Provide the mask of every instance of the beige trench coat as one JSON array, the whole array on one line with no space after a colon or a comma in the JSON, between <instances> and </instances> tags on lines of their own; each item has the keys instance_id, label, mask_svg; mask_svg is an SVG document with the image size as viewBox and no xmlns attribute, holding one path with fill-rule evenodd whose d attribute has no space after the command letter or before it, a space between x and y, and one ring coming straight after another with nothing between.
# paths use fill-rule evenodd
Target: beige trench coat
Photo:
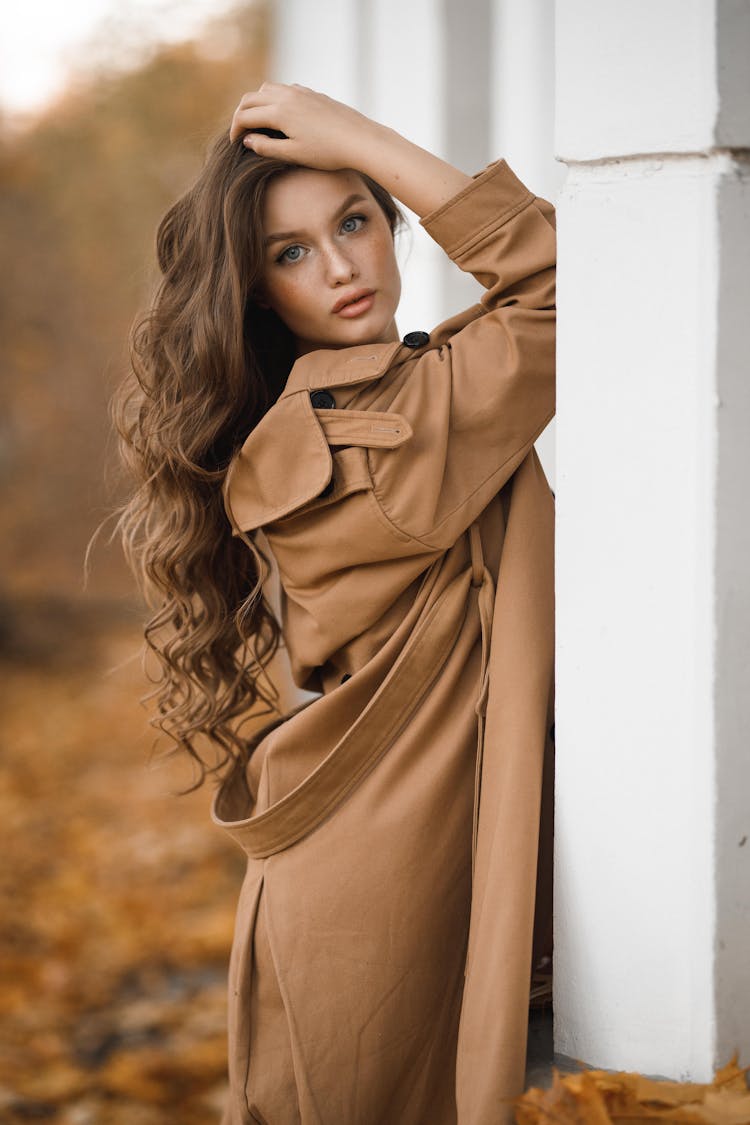
<instances>
[{"instance_id":1,"label":"beige trench coat","mask_svg":"<svg viewBox=\"0 0 750 1125\"><path fill-rule=\"evenodd\" d=\"M500 159L421 222L431 236L487 289L480 303L415 340L311 352L295 362L283 394L250 435L230 467L224 487L226 509L236 536L263 529L280 571L283 629L296 684L321 694L260 736L246 772L227 777L215 794L211 815L248 854L229 969L229 1096L223 1124L324 1125L500 1125L513 1120L509 1100L523 1090L531 957L551 949L551 778L554 695L553 497L533 444L555 413L555 208L532 193Z\"/></svg>"}]
</instances>

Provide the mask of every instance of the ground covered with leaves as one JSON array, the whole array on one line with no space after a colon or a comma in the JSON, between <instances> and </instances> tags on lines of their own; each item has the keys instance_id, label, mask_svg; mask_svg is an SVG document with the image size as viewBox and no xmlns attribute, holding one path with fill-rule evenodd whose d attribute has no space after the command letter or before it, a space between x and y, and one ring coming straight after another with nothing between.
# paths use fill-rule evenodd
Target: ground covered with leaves
<instances>
[{"instance_id":1,"label":"ground covered with leaves","mask_svg":"<svg viewBox=\"0 0 750 1125\"><path fill-rule=\"evenodd\" d=\"M219 1120L226 1087L226 973L236 901L244 867L242 853L209 821L210 783L189 797L172 795L190 782L190 771L151 763L153 734L137 698L147 689L137 656L139 637L135 626L118 627L99 644L97 660L67 663L63 654L42 663L18 659L4 664L0 678L5 766L0 795L0 844L3 860L0 876L0 959L4 978L0 994L0 1122L39 1120L68 1125L205 1125Z\"/></svg>"},{"instance_id":2,"label":"ground covered with leaves","mask_svg":"<svg viewBox=\"0 0 750 1125\"><path fill-rule=\"evenodd\" d=\"M636 1073L583 1070L579 1074L563 1075L555 1071L550 1089L530 1088L516 1102L516 1120L519 1125L639 1125L662 1122L674 1125L750 1125L750 1094L747 1087L747 1068L738 1067L736 1057L716 1072L713 1082L707 1084L653 1080Z\"/></svg>"}]
</instances>

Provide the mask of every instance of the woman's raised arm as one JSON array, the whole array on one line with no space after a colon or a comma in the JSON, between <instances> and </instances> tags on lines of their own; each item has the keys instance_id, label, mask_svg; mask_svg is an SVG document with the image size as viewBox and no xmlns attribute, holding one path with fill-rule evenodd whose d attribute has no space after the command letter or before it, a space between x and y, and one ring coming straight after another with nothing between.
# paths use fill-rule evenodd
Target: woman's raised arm
<instances>
[{"instance_id":1,"label":"woman's raised arm","mask_svg":"<svg viewBox=\"0 0 750 1125\"><path fill-rule=\"evenodd\" d=\"M247 132L244 142L256 153L323 170L354 169L369 175L421 218L436 209L467 185L471 177L387 127L376 122L343 103L303 86L266 82L259 89L244 94L232 118L229 140L234 141ZM252 132L260 128L270 128L287 134L283 140Z\"/></svg>"}]
</instances>

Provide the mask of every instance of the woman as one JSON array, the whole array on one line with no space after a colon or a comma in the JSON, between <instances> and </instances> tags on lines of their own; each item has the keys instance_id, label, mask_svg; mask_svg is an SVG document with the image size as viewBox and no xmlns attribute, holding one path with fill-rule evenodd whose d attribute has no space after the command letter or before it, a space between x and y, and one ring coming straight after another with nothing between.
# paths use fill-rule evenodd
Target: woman
<instances>
[{"instance_id":1,"label":"woman","mask_svg":"<svg viewBox=\"0 0 750 1125\"><path fill-rule=\"evenodd\" d=\"M124 450L143 482L122 518L126 551L158 609L145 634L162 665L158 724L199 761L201 735L223 751L212 814L248 854L229 970L229 1097L223 1123L359 1125L501 1125L512 1120L511 1099L522 1091L531 969L551 948L551 793L553 686L553 497L532 444L554 415L556 243L553 207L523 185L502 159L472 178L384 127L309 88L268 84L244 96L196 184L164 217L156 240L163 279L151 312L133 336L137 385L119 409ZM399 335L394 319L401 289L392 240L399 217L392 195L413 210L449 257L486 287L481 302L433 329ZM276 698L264 672L283 635L295 683L315 697L246 740L239 726ZM270 566L257 541L261 531L280 575L281 629L262 594Z\"/></svg>"}]
</instances>

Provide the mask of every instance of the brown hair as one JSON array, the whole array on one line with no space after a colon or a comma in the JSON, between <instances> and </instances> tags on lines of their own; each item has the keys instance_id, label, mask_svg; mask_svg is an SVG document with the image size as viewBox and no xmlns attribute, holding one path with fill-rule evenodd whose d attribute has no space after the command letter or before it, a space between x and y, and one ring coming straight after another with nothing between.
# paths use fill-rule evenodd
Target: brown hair
<instances>
[{"instance_id":1,"label":"brown hair","mask_svg":"<svg viewBox=\"0 0 750 1125\"><path fill-rule=\"evenodd\" d=\"M184 748L201 767L195 790L206 777L244 754L238 719L277 710L278 694L263 671L281 644L281 629L261 590L270 563L252 537L232 537L220 489L233 454L281 393L295 357L293 336L275 314L256 305L263 264L262 208L267 184L295 167L279 159L259 157L223 133L211 143L205 164L194 185L167 211L156 230L156 255L162 276L148 311L135 319L129 338L132 371L113 399L112 411L123 460L137 487L118 513L117 527L126 557L153 614L144 626L145 648L157 657L160 675L146 699L156 698L157 714L150 722L174 741L170 754ZM360 172L395 233L404 217L387 191ZM195 742L203 734L221 751L218 762L208 765Z\"/></svg>"}]
</instances>

